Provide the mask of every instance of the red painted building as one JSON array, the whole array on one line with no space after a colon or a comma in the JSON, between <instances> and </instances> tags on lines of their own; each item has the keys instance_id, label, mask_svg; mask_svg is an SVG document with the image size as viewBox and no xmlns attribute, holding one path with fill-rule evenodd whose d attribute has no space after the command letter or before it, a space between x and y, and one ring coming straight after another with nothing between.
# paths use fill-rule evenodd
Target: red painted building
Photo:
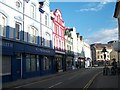
<instances>
[{"instance_id":1,"label":"red painted building","mask_svg":"<svg viewBox=\"0 0 120 90\"><path fill-rule=\"evenodd\" d=\"M60 10L58 9L57 9L53 12L52 12L53 26L53 46L55 50L56 55L55 55L56 69L58 72L59 72L64 70L65 62L64 64L65 58L65 40L64 33L66 29L64 25L64 21L62 19L62 14Z\"/></svg>"}]
</instances>

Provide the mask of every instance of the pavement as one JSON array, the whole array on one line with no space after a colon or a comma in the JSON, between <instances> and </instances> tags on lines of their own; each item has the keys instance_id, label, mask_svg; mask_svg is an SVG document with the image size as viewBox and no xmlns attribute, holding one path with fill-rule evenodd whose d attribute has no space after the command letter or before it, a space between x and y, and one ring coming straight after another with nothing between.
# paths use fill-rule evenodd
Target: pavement
<instances>
[{"instance_id":1,"label":"pavement","mask_svg":"<svg viewBox=\"0 0 120 90\"><path fill-rule=\"evenodd\" d=\"M119 85L118 85L120 82L119 83L120 79L119 81L119 75L104 75L101 73L93 80L92 81L92 82L89 88L115 88L115 90L119 88L120 89ZM23 85L34 82L38 82L38 81L47 79L57 76L63 75L67 73L71 73L78 70L84 70L85 68L81 69L77 69L69 71L61 72L57 73L44 76L40 76L26 79L20 79L16 81L4 83L2 84L2 88L5 89L7 88L12 89L13 87L17 87L18 86Z\"/></svg>"}]
</instances>

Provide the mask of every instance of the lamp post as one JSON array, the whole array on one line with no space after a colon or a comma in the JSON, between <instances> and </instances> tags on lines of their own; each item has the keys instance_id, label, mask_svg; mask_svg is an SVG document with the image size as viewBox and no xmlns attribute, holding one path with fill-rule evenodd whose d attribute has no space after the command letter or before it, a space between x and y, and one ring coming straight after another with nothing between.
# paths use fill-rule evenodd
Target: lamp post
<instances>
[{"instance_id":1,"label":"lamp post","mask_svg":"<svg viewBox=\"0 0 120 90\"><path fill-rule=\"evenodd\" d=\"M102 51L100 52L103 52L105 64L105 68L106 66L106 54L105 53L107 52L106 47L103 47Z\"/></svg>"}]
</instances>

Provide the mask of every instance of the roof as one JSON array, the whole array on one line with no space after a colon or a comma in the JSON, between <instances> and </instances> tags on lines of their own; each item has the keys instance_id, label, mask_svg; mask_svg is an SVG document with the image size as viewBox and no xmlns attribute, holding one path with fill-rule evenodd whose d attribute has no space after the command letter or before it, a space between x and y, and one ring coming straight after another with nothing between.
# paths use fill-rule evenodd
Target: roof
<instances>
[{"instance_id":1,"label":"roof","mask_svg":"<svg viewBox=\"0 0 120 90\"><path fill-rule=\"evenodd\" d=\"M113 46L111 45L113 44L97 44L93 45L97 48L109 47L108 48Z\"/></svg>"},{"instance_id":2,"label":"roof","mask_svg":"<svg viewBox=\"0 0 120 90\"><path fill-rule=\"evenodd\" d=\"M120 0L117 0L115 8L114 17L117 18L119 13L120 13Z\"/></svg>"}]
</instances>

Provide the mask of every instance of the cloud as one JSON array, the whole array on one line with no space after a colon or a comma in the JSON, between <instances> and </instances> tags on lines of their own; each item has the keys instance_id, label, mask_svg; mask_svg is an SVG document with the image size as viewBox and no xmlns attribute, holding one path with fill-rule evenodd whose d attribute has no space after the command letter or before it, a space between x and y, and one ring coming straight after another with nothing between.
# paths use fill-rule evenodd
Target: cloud
<instances>
[{"instance_id":1,"label":"cloud","mask_svg":"<svg viewBox=\"0 0 120 90\"><path fill-rule=\"evenodd\" d=\"M115 29L103 29L94 33L93 35L86 38L85 41L86 42L90 44L95 43L107 43L109 41L113 40L117 40L118 38L118 28L113 28Z\"/></svg>"},{"instance_id":2,"label":"cloud","mask_svg":"<svg viewBox=\"0 0 120 90\"><path fill-rule=\"evenodd\" d=\"M76 12L83 12L83 11L86 11L87 12L87 11L96 11L96 12L102 10L107 3L112 2L113 0L101 0L99 3L94 2L94 3L90 3L86 6L87 8L82 8L80 10L76 10ZM96 4L95 4L96 3Z\"/></svg>"}]
</instances>

